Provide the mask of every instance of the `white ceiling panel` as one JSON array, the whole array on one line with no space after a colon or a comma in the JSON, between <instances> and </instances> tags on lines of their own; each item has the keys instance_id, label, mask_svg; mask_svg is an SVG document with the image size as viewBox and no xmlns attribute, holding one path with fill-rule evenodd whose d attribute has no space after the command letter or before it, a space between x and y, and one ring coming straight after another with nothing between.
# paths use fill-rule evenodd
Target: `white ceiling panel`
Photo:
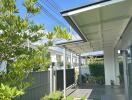
<instances>
[{"instance_id":1,"label":"white ceiling panel","mask_svg":"<svg viewBox=\"0 0 132 100\"><path fill-rule=\"evenodd\" d=\"M72 17L76 22L79 26L86 24L94 23L95 22L99 21L99 19L98 14L99 16L98 12L99 14L98 10L93 10L93 11L81 13L82 14L77 14L72 16Z\"/></svg>"},{"instance_id":2,"label":"white ceiling panel","mask_svg":"<svg viewBox=\"0 0 132 100\"><path fill-rule=\"evenodd\" d=\"M126 0L123 2L118 3L111 5L106 6L102 8L101 7L103 20L111 19L114 18L112 19L117 18L118 20L118 17L128 16L129 12L128 14L131 5L132 3L132 1L130 0Z\"/></svg>"},{"instance_id":3,"label":"white ceiling panel","mask_svg":"<svg viewBox=\"0 0 132 100\"><path fill-rule=\"evenodd\" d=\"M94 50L95 51L103 50L103 47L106 46L114 46L114 45L118 40L122 34L127 25L129 21L132 16L131 11L132 13L132 0L122 0L122 2L120 2L113 4L108 5L85 11L75 14L67 16L68 18L72 18L70 19L74 22L70 25L76 24L75 25L80 32L79 34L82 34L79 36L82 36L86 38L87 43L79 43L75 45L71 45L67 47L74 49L74 51L79 52ZM115 0L110 0L113 1L117 1ZM82 9L81 7L80 9ZM65 13L64 15L66 15ZM69 21L71 20L67 20ZM66 19L66 16L65 17Z\"/></svg>"},{"instance_id":4,"label":"white ceiling panel","mask_svg":"<svg viewBox=\"0 0 132 100\"><path fill-rule=\"evenodd\" d=\"M98 32L99 30L99 25L91 25L87 26L86 24L86 26L79 28L83 31L81 32L84 32L84 34L93 34Z\"/></svg>"}]
</instances>

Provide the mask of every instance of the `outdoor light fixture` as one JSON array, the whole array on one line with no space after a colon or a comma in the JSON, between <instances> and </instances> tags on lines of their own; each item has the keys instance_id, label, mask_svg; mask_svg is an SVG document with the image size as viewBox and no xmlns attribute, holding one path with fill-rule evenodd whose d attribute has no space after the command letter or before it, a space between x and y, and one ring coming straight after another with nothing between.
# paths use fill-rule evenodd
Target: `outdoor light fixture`
<instances>
[{"instance_id":1,"label":"outdoor light fixture","mask_svg":"<svg viewBox=\"0 0 132 100\"><path fill-rule=\"evenodd\" d=\"M118 50L118 54L121 54L121 52L122 51Z\"/></svg>"},{"instance_id":2,"label":"outdoor light fixture","mask_svg":"<svg viewBox=\"0 0 132 100\"><path fill-rule=\"evenodd\" d=\"M74 9L70 11L70 10L66 12L64 12L63 11L62 16L68 16L76 14L87 11L98 8L103 7L108 5L113 4L124 1L126 0L107 0L101 3L100 1L100 3L96 3L92 5L93 4L89 5L75 9Z\"/></svg>"}]
</instances>

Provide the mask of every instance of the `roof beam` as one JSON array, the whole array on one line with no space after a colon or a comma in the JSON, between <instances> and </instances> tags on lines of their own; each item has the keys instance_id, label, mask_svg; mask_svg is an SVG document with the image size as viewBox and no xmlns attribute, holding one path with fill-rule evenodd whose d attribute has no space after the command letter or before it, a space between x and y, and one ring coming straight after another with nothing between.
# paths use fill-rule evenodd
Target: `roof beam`
<instances>
[{"instance_id":1,"label":"roof beam","mask_svg":"<svg viewBox=\"0 0 132 100\"><path fill-rule=\"evenodd\" d=\"M63 12L62 11L62 16L69 16L83 12L87 11L98 8L103 7L108 5L113 4L124 1L126 0L104 0L104 1L93 4L82 7L71 10Z\"/></svg>"},{"instance_id":2,"label":"roof beam","mask_svg":"<svg viewBox=\"0 0 132 100\"><path fill-rule=\"evenodd\" d=\"M88 40L86 38L82 33L78 27L75 23L75 21L69 16L65 17L67 16L64 17L71 26L79 35L82 39L82 40L86 42Z\"/></svg>"}]
</instances>

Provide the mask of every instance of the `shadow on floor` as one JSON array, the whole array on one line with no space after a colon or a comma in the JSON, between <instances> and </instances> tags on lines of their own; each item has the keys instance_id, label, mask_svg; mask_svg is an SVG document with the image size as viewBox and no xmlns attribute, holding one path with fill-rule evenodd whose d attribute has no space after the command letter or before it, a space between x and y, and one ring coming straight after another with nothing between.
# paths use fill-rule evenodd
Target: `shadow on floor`
<instances>
[{"instance_id":1,"label":"shadow on floor","mask_svg":"<svg viewBox=\"0 0 132 100\"><path fill-rule=\"evenodd\" d=\"M123 87L119 86L112 86L114 87L110 86L98 86L100 85L96 86L90 86L86 84L82 84L84 85L79 88L85 89L83 88L88 89L92 89L92 91L89 97L87 98L89 99L93 99L94 98L102 100L125 100L124 91Z\"/></svg>"}]
</instances>

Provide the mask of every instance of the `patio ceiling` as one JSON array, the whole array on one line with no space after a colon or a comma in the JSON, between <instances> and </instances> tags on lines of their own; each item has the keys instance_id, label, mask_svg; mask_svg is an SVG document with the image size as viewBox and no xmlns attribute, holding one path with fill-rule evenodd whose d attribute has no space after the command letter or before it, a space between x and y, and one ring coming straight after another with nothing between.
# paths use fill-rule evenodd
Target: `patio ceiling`
<instances>
[{"instance_id":1,"label":"patio ceiling","mask_svg":"<svg viewBox=\"0 0 132 100\"><path fill-rule=\"evenodd\" d=\"M127 25L129 21L132 16L132 0L105 0L102 2L97 3L90 5L86 5L86 6L68 10L62 12L62 15L72 27L76 30L83 40L85 42L80 42L65 43L65 47L68 49L77 53L80 53L92 51L99 51L103 50L103 47L106 46L112 46L114 47L120 38ZM61 46L60 43L59 46Z\"/></svg>"}]
</instances>

